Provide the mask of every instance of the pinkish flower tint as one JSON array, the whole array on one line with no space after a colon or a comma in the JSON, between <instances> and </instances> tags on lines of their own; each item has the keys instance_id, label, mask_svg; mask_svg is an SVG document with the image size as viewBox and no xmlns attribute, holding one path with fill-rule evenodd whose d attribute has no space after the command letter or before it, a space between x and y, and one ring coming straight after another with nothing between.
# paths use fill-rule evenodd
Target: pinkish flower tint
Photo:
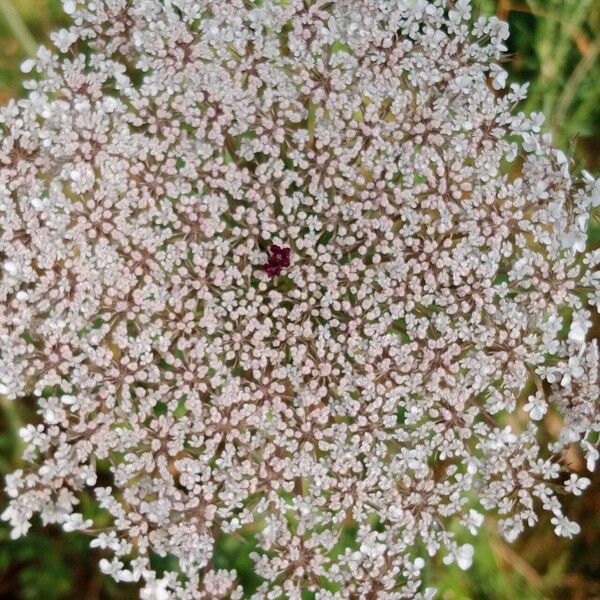
<instances>
[{"instance_id":1,"label":"pinkish flower tint","mask_svg":"<svg viewBox=\"0 0 600 600\"><path fill-rule=\"evenodd\" d=\"M553 147L540 114L512 110L526 98L527 86L510 84L503 66L509 25L473 14L471 0L202 0L62 0L75 24L52 37L57 50L42 49L23 66L31 96L0 107L0 394L2 402L36 403L37 417L22 427L23 467L6 476L0 517L9 523L13 539L27 534L34 521L95 536L91 544L104 552L99 569L118 581L140 583L140 600L344 599L429 600L422 576L439 559L465 569L479 557L466 536L476 536L486 514L499 515L499 532L511 542L548 511L557 535L571 537L580 529L562 510L561 493L580 495L591 478L569 476L566 457L577 448L590 472L598 460L600 355L593 325L600 306L600 251L586 245L590 219L600 203L600 181L575 176L571 159ZM214 553L233 538L261 583L246 590L244 574L220 567ZM171 556L178 568L157 573L152 555ZM290 267L292 248L294 281L269 281ZM257 247L257 240L272 240L289 245Z\"/></svg>"}]
</instances>

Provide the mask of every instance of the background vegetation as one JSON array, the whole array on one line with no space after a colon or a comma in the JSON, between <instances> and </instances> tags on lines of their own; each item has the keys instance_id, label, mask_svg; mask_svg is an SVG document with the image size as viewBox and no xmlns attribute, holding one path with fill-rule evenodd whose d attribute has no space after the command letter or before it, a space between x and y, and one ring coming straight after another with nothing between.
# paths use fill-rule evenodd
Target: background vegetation
<instances>
[{"instance_id":1,"label":"background vegetation","mask_svg":"<svg viewBox=\"0 0 600 600\"><path fill-rule=\"evenodd\" d=\"M547 129L553 133L556 143L590 172L600 177L600 0L473 0L479 11L485 14L495 14L511 23L508 66L513 81L531 81L530 96L522 110L544 112L547 117ZM466 572L436 564L427 573L428 579L440 588L442 600L600 600L600 472L584 496L570 501L567 514L582 523L582 533L574 540L557 540L547 520L512 546L499 539L492 519L486 522L481 535L475 540L476 558L473 568ZM138 597L134 586L118 586L98 573L96 564L99 556L88 548L88 539L78 534L65 534L59 530L36 527L26 539L10 541L8 529L2 524L0 528L0 600L124 600ZM68 23L59 0L0 0L0 104L23 94L19 64L41 44L48 44L50 32ZM0 476L18 467L20 448L17 432L32 407L9 404L0 397ZM249 583L253 580L246 545L229 535L218 545L215 566L225 568L237 568ZM583 471L582 459L575 452L570 459L573 469ZM596 222L592 227L592 245L600 244L600 228ZM550 428L560 426L549 417L547 424ZM157 568L167 568L166 562L157 560ZM595 336L600 338L600 325L595 325ZM4 502L0 491L0 512Z\"/></svg>"}]
</instances>

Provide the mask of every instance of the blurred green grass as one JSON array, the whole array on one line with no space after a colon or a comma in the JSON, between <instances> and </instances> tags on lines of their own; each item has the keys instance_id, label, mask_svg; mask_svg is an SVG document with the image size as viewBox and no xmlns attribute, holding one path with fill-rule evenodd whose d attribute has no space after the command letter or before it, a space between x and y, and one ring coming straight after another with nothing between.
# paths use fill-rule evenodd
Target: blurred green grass
<instances>
[{"instance_id":1,"label":"blurred green grass","mask_svg":"<svg viewBox=\"0 0 600 600\"><path fill-rule=\"evenodd\" d=\"M521 109L525 111L543 111L547 117L547 129L552 132L557 145L576 158L579 164L599 176L600 165L600 0L473 0L477 11L484 14L496 14L509 22L511 29L507 66L513 81L531 81L530 96ZM467 573L435 563L426 573L427 579L438 586L442 600L600 600L600 475L596 473L592 488L582 497L568 501L568 514L582 524L582 533L573 540L556 539L547 519L512 546L498 538L493 520L486 521L483 531L475 540L475 563ZM118 586L98 573L96 563L99 555L89 549L87 538L77 534L65 534L55 529L36 527L27 538L11 542L7 527L0 525L0 599L37 600L107 599L124 600L137 597L134 586ZM0 104L23 94L19 65L31 52L31 40L7 20L9 0L0 0ZM68 24L59 0L12 0L12 5L35 43L49 44L49 32ZM32 407L2 404L0 412L0 476L12 471L19 463L17 429ZM214 563L221 568L237 568L251 579L247 547L238 541L224 540L218 545ZM597 226L593 236L597 243L600 231ZM0 511L4 502L0 494Z\"/></svg>"}]
</instances>

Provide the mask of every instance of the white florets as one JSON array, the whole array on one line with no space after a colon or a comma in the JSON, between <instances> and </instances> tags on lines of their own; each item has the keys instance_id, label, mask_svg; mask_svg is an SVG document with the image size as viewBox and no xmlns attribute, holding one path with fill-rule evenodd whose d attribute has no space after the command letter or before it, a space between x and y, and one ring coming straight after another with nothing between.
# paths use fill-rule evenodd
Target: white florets
<instances>
[{"instance_id":1,"label":"white florets","mask_svg":"<svg viewBox=\"0 0 600 600\"><path fill-rule=\"evenodd\" d=\"M92 545L110 553L99 567L120 582L141 581L143 600L241 598L246 594L235 572L212 565L214 547L225 539L255 538L250 555L261 583L252 598L298 598L312 590L318 599L433 598L420 579L428 554L467 569L476 558L472 544L457 541L456 530L476 536L485 512L499 515L502 534L511 541L548 510L557 534L570 537L580 528L564 516L557 493L581 494L590 481L560 468L565 449L579 443L590 471L598 458L599 357L590 326L600 303L600 251L585 251L590 214L600 203L600 184L586 173L581 181L571 174L571 159L553 148L541 115L514 112L528 88L508 83L501 61L509 28L495 18L472 21L470 0L251 1L245 0L96 0L88 3L63 0L75 24L52 37L61 55L44 50L23 65L30 96L0 109L0 394L36 406L39 422L21 428L28 467L7 477L7 519L15 537L28 533L32 517L96 535ZM101 533L79 505L82 493L90 490L113 521ZM550 411L565 423L548 446L535 435ZM180 572L154 572L150 554L176 557Z\"/></svg>"}]
</instances>

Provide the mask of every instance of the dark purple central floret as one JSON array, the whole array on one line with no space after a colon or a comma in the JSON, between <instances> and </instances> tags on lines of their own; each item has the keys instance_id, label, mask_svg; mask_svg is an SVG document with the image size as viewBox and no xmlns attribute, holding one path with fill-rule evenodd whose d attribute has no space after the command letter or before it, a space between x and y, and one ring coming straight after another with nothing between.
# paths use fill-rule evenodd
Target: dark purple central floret
<instances>
[{"instance_id":1,"label":"dark purple central floret","mask_svg":"<svg viewBox=\"0 0 600 600\"><path fill-rule=\"evenodd\" d=\"M272 278L280 274L283 269L290 266L290 259L291 249L286 247L281 247L277 245L272 245L270 249L270 253L267 264L263 266L268 276Z\"/></svg>"}]
</instances>

